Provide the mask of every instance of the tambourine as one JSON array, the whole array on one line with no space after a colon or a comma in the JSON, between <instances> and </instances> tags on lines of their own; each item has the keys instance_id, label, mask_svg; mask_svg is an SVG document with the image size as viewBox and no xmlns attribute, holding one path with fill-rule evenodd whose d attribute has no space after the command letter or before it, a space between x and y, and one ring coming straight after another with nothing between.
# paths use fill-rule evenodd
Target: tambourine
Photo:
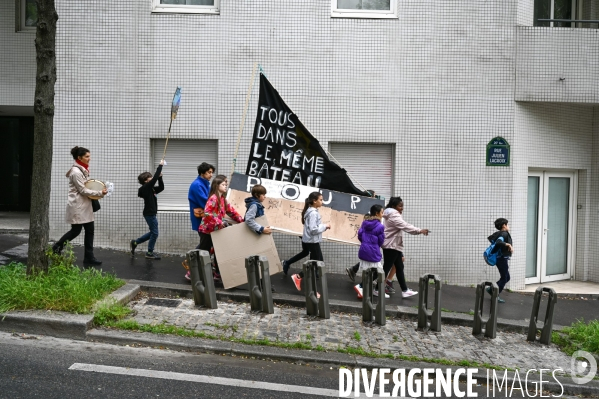
<instances>
[{"instance_id":1,"label":"tambourine","mask_svg":"<svg viewBox=\"0 0 599 399\"><path fill-rule=\"evenodd\" d=\"M92 179L87 181L84 184L87 189L94 191L103 191L106 187L106 185L101 181ZM90 199L99 199L104 198L101 196L89 196Z\"/></svg>"}]
</instances>

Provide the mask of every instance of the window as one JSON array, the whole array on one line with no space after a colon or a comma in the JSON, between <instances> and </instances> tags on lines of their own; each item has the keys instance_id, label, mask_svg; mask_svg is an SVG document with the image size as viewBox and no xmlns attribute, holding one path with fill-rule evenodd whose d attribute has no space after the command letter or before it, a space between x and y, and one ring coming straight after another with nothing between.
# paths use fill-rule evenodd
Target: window
<instances>
[{"instance_id":1,"label":"window","mask_svg":"<svg viewBox=\"0 0 599 399\"><path fill-rule=\"evenodd\" d=\"M549 27L589 28L599 28L599 0L534 0L534 26Z\"/></svg>"},{"instance_id":2,"label":"window","mask_svg":"<svg viewBox=\"0 0 599 399\"><path fill-rule=\"evenodd\" d=\"M393 171L395 147L391 144L347 143L329 143L330 153L335 159L331 159L347 170L351 180L358 189L369 190L374 190L376 195L380 195L387 200L393 195Z\"/></svg>"},{"instance_id":3,"label":"window","mask_svg":"<svg viewBox=\"0 0 599 399\"><path fill-rule=\"evenodd\" d=\"M331 11L331 16L336 17L361 18L397 18L397 0L332 0Z\"/></svg>"},{"instance_id":4,"label":"window","mask_svg":"<svg viewBox=\"0 0 599 399\"><path fill-rule=\"evenodd\" d=\"M189 187L193 180L197 178L197 166L204 162L209 163L217 167L218 140L189 140L169 139L167 151L165 159L167 164L163 169L163 177L165 190L157 196L158 200L158 211L189 211L188 194ZM165 143L165 139L152 139L152 161L150 173L154 173L162 157Z\"/></svg>"},{"instance_id":5,"label":"window","mask_svg":"<svg viewBox=\"0 0 599 399\"><path fill-rule=\"evenodd\" d=\"M220 0L153 0L153 12L174 13L196 13L219 14L219 4Z\"/></svg>"},{"instance_id":6,"label":"window","mask_svg":"<svg viewBox=\"0 0 599 399\"><path fill-rule=\"evenodd\" d=\"M37 9L36 0L16 0L16 31L35 31L37 22Z\"/></svg>"}]
</instances>

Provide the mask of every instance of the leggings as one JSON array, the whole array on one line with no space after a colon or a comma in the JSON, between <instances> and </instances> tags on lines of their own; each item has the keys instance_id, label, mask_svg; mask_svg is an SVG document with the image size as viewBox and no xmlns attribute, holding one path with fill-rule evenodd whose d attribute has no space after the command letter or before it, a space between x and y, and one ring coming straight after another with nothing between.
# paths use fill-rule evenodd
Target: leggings
<instances>
[{"instance_id":1,"label":"leggings","mask_svg":"<svg viewBox=\"0 0 599 399\"><path fill-rule=\"evenodd\" d=\"M304 243L302 240L302 251L287 261L287 264L290 265L303 258L309 254L310 256L310 260L324 261L321 249L319 243ZM299 274L300 279L304 277L303 269Z\"/></svg>"},{"instance_id":2,"label":"leggings","mask_svg":"<svg viewBox=\"0 0 599 399\"><path fill-rule=\"evenodd\" d=\"M402 260L403 252L391 249L387 249L383 248L383 255L384 259L383 268L386 277L389 273L394 264L395 265L397 278L400 285L402 291L407 291L408 289L405 279L404 272L404 265Z\"/></svg>"},{"instance_id":3,"label":"leggings","mask_svg":"<svg viewBox=\"0 0 599 399\"><path fill-rule=\"evenodd\" d=\"M81 232L82 228L86 229L85 230L84 243L84 261L95 259L93 252L94 232L94 221L83 224L72 224L71 229L61 237L59 241L54 244L55 252L61 252L63 248L66 241L72 242Z\"/></svg>"}]
</instances>

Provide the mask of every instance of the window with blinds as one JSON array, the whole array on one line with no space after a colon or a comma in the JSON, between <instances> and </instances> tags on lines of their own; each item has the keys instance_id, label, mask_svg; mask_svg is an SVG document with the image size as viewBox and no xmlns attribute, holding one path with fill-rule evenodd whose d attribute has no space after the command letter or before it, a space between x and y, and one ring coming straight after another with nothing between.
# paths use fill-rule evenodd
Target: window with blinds
<instances>
[{"instance_id":1,"label":"window with blinds","mask_svg":"<svg viewBox=\"0 0 599 399\"><path fill-rule=\"evenodd\" d=\"M197 177L197 167L203 162L209 163L217 167L218 159L218 140L187 140L169 139L167 151L165 158L167 165L163 167L163 179L165 187L164 191L158 195L158 211L189 211L188 194L189 186ZM152 173L155 171L162 158L165 143L165 139L152 139Z\"/></svg>"},{"instance_id":2,"label":"window with blinds","mask_svg":"<svg viewBox=\"0 0 599 399\"><path fill-rule=\"evenodd\" d=\"M393 183L394 179L393 172L395 146L391 144L346 143L329 143L329 150L335 159L331 159L347 170L356 187L367 190L374 190L377 195L383 196L387 200L393 195Z\"/></svg>"}]
</instances>

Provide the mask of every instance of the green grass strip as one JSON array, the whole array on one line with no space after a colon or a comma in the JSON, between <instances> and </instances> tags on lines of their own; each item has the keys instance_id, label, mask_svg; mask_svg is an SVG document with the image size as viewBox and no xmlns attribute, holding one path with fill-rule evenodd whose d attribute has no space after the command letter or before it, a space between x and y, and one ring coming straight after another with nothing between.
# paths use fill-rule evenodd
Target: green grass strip
<instances>
[{"instance_id":1,"label":"green grass strip","mask_svg":"<svg viewBox=\"0 0 599 399\"><path fill-rule=\"evenodd\" d=\"M565 327L561 331L552 333L552 342L559 346L562 351L571 356L575 352L579 350L587 351L599 357L599 320L593 320L586 324L583 320L578 320L569 327Z\"/></svg>"},{"instance_id":2,"label":"green grass strip","mask_svg":"<svg viewBox=\"0 0 599 399\"><path fill-rule=\"evenodd\" d=\"M197 331L182 327L175 326L164 323L154 325L144 324L140 324L134 320L120 320L109 322L103 325L107 327L125 330L154 333L157 334L169 334L188 337L202 338L232 342L250 345L255 345L275 347L289 349L295 349L312 350L322 352L328 352L322 345L313 346L309 340L292 343L288 343L277 341L272 341L267 338L258 339L218 336L201 331ZM486 363L481 363L466 360L458 361L402 355L386 354L381 354L365 350L360 347L337 348L336 352L347 354L375 358L399 359L414 362L424 362L454 366L480 368L515 371L513 368L498 366Z\"/></svg>"},{"instance_id":3,"label":"green grass strip","mask_svg":"<svg viewBox=\"0 0 599 399\"><path fill-rule=\"evenodd\" d=\"M12 263L0 268L0 313L15 310L24 310L37 309L63 311L80 314L91 313L93 304L126 283L112 275L92 268L82 269L73 264L74 258L67 248L67 256L50 255L50 261L51 265L47 273L40 273L30 276L26 275L26 265L19 263Z\"/></svg>"}]
</instances>

